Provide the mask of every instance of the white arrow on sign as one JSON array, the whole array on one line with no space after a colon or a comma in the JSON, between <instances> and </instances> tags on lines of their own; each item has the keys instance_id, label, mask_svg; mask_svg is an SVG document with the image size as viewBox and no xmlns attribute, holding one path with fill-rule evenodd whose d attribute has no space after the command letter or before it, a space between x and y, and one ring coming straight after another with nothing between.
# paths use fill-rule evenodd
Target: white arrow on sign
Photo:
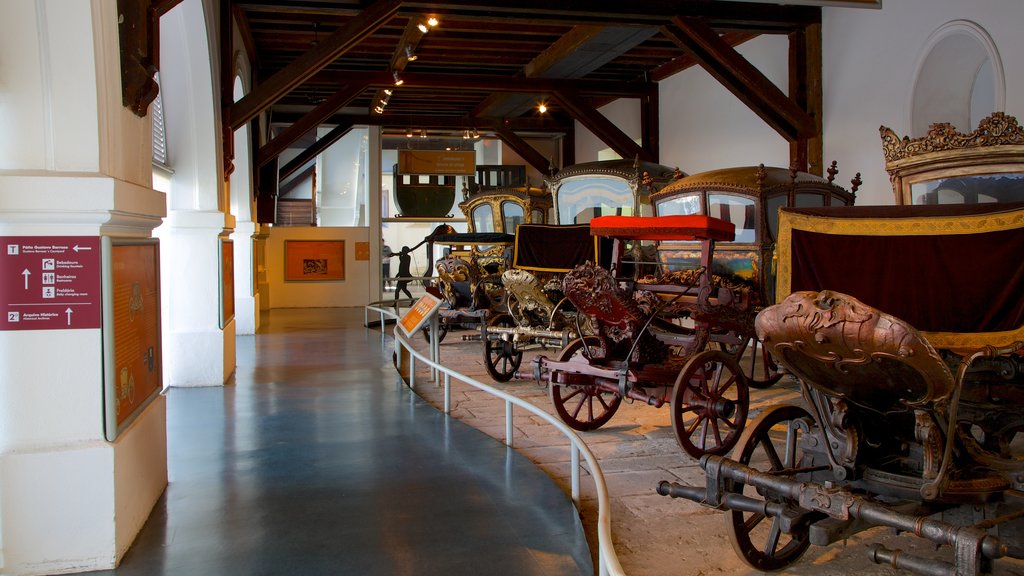
<instances>
[{"instance_id":1,"label":"white arrow on sign","mask_svg":"<svg viewBox=\"0 0 1024 576\"><path fill-rule=\"evenodd\" d=\"M73 311L69 306L65 311L67 315L67 323L70 327Z\"/></svg>"},{"instance_id":2,"label":"white arrow on sign","mask_svg":"<svg viewBox=\"0 0 1024 576\"><path fill-rule=\"evenodd\" d=\"M27 290L29 287L29 277L31 273L26 267L21 274L24 276L24 288Z\"/></svg>"},{"instance_id":3,"label":"white arrow on sign","mask_svg":"<svg viewBox=\"0 0 1024 576\"><path fill-rule=\"evenodd\" d=\"M73 248L73 250L77 252L90 250L93 248L86 246L80 246L76 244Z\"/></svg>"}]
</instances>

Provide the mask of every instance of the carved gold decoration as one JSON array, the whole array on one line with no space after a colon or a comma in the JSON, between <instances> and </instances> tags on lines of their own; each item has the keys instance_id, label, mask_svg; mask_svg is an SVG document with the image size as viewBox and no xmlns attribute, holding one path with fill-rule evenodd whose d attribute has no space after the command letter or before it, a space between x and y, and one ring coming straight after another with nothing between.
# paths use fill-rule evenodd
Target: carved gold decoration
<instances>
[{"instance_id":1,"label":"carved gold decoration","mask_svg":"<svg viewBox=\"0 0 1024 576\"><path fill-rule=\"evenodd\" d=\"M530 272L518 269L509 269L502 274L502 283L510 297L510 307L513 298L516 303L518 315L514 314L516 320L521 326L525 323L529 324L528 317L523 316L528 313L531 317L543 319L545 325L554 313L555 305L544 292L538 279Z\"/></svg>"},{"instance_id":2,"label":"carved gold decoration","mask_svg":"<svg viewBox=\"0 0 1024 576\"><path fill-rule=\"evenodd\" d=\"M1001 145L1024 145L1024 131L1015 118L1002 112L994 112L992 115L982 120L976 130L967 134L959 132L950 123L936 123L931 125L926 136L912 139L906 136L901 139L890 128L883 126L879 128L882 141L884 155L887 163L927 153Z\"/></svg>"}]
</instances>

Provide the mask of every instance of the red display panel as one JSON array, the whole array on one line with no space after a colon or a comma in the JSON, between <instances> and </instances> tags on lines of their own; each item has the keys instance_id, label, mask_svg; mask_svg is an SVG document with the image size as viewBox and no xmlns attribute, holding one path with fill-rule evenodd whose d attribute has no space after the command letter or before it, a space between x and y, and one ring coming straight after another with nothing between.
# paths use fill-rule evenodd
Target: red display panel
<instances>
[{"instance_id":1,"label":"red display panel","mask_svg":"<svg viewBox=\"0 0 1024 576\"><path fill-rule=\"evenodd\" d=\"M0 325L0 330L100 329L102 315L100 238L89 236L0 236L0 306L3 310L3 321Z\"/></svg>"}]
</instances>

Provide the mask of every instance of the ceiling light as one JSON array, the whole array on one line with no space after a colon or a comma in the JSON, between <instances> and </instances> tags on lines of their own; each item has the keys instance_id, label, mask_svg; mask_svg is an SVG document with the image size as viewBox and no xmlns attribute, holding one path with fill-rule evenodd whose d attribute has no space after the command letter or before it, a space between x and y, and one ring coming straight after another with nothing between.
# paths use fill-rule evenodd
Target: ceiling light
<instances>
[{"instance_id":1,"label":"ceiling light","mask_svg":"<svg viewBox=\"0 0 1024 576\"><path fill-rule=\"evenodd\" d=\"M396 70L394 71L393 72L394 83L397 87L401 85L405 82L400 78L398 71Z\"/></svg>"},{"instance_id":2,"label":"ceiling light","mask_svg":"<svg viewBox=\"0 0 1024 576\"><path fill-rule=\"evenodd\" d=\"M406 61L411 62L417 60L418 56L414 52L412 46L405 46Z\"/></svg>"},{"instance_id":3,"label":"ceiling light","mask_svg":"<svg viewBox=\"0 0 1024 576\"><path fill-rule=\"evenodd\" d=\"M378 113L378 114L382 114L384 110L385 109L381 106L379 105L374 108L374 111Z\"/></svg>"},{"instance_id":4,"label":"ceiling light","mask_svg":"<svg viewBox=\"0 0 1024 576\"><path fill-rule=\"evenodd\" d=\"M425 24L421 22L417 24L417 28L423 33L427 33L429 29L426 24Z\"/></svg>"},{"instance_id":5,"label":"ceiling light","mask_svg":"<svg viewBox=\"0 0 1024 576\"><path fill-rule=\"evenodd\" d=\"M407 138L411 138L413 135L412 129L407 129L406 136Z\"/></svg>"},{"instance_id":6,"label":"ceiling light","mask_svg":"<svg viewBox=\"0 0 1024 576\"><path fill-rule=\"evenodd\" d=\"M432 16L428 18L427 23L430 27L434 27L438 25L439 22L437 18L433 16Z\"/></svg>"},{"instance_id":7,"label":"ceiling light","mask_svg":"<svg viewBox=\"0 0 1024 576\"><path fill-rule=\"evenodd\" d=\"M539 113L543 114L547 112L547 108L545 104L544 103L540 103L537 108Z\"/></svg>"},{"instance_id":8,"label":"ceiling light","mask_svg":"<svg viewBox=\"0 0 1024 576\"><path fill-rule=\"evenodd\" d=\"M391 89L385 88L384 90L383 88L383 93L389 96L391 95L393 91Z\"/></svg>"},{"instance_id":9,"label":"ceiling light","mask_svg":"<svg viewBox=\"0 0 1024 576\"><path fill-rule=\"evenodd\" d=\"M420 134L420 137L423 138L427 138L427 132L426 130L422 130Z\"/></svg>"}]
</instances>

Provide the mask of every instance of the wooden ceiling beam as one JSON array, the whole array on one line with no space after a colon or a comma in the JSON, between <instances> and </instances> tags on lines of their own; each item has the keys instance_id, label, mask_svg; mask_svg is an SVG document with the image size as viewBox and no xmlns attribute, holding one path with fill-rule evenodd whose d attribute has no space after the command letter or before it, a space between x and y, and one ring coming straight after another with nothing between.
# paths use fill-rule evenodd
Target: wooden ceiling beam
<instances>
[{"instance_id":1,"label":"wooden ceiling beam","mask_svg":"<svg viewBox=\"0 0 1024 576\"><path fill-rule=\"evenodd\" d=\"M645 161L657 162L657 160L651 152L638 145L610 121L582 99L579 94L571 90L562 90L554 92L554 97L558 102L571 116L582 124L622 158L638 158Z\"/></svg>"},{"instance_id":2,"label":"wooden ceiling beam","mask_svg":"<svg viewBox=\"0 0 1024 576\"><path fill-rule=\"evenodd\" d=\"M297 86L304 82L328 64L358 44L392 18L396 13L400 4L399 0L379 0L372 3L358 15L338 28L322 42L307 51L286 67L257 86L247 95L230 107L227 114L232 130L236 130Z\"/></svg>"},{"instance_id":3,"label":"wooden ceiling beam","mask_svg":"<svg viewBox=\"0 0 1024 576\"><path fill-rule=\"evenodd\" d=\"M651 80L658 82L693 66L699 65L698 61L689 53L687 53L672 60L654 69L651 74ZM746 32L728 32L721 34L721 39L733 48L760 35L756 33Z\"/></svg>"},{"instance_id":4,"label":"wooden ceiling beam","mask_svg":"<svg viewBox=\"0 0 1024 576\"><path fill-rule=\"evenodd\" d=\"M367 87L357 84L342 87L329 98L320 104L267 143L260 147L255 156L255 166L261 166L279 155L290 146L312 130L316 128L359 95Z\"/></svg>"},{"instance_id":5,"label":"wooden ceiling beam","mask_svg":"<svg viewBox=\"0 0 1024 576\"><path fill-rule=\"evenodd\" d=\"M820 7L753 2L695 2L691 0L646 0L632 3L619 0L590 0L583 5L576 0L504 0L499 6L492 0L448 0L442 3L417 0L402 1L400 12L403 16L428 12L439 15L443 22L445 18L501 22L513 25L517 22L530 23L556 23L565 25L602 24L657 26L664 24L671 17L680 15L703 18L716 27L768 32L785 33L820 20Z\"/></svg>"},{"instance_id":6,"label":"wooden ceiling beam","mask_svg":"<svg viewBox=\"0 0 1024 576\"><path fill-rule=\"evenodd\" d=\"M499 138L535 169L542 174L546 175L550 174L552 169L551 160L545 157L511 129L501 124L497 124L492 128Z\"/></svg>"},{"instance_id":7,"label":"wooden ceiling beam","mask_svg":"<svg viewBox=\"0 0 1024 576\"><path fill-rule=\"evenodd\" d=\"M485 92L549 93L559 90L570 89L585 95L604 95L622 97L640 97L647 93L655 84L641 81L629 82L617 82L574 79L507 77L497 77L484 75L416 73L406 72L401 76L405 83L398 90L407 90L415 88L470 90ZM326 86L336 86L340 84L359 83L377 87L393 87L393 78L390 72L373 72L347 73L324 71L313 76L306 85L320 84Z\"/></svg>"},{"instance_id":8,"label":"wooden ceiling beam","mask_svg":"<svg viewBox=\"0 0 1024 576\"><path fill-rule=\"evenodd\" d=\"M283 180L306 164L311 161L333 144L339 140L356 125L352 122L338 123L338 125L322 137L318 139L311 145L282 167L280 169L278 174L279 180Z\"/></svg>"},{"instance_id":9,"label":"wooden ceiling beam","mask_svg":"<svg viewBox=\"0 0 1024 576\"><path fill-rule=\"evenodd\" d=\"M582 26L575 26L567 33L530 61L522 70L522 77L527 78L542 77L548 70L573 54L597 35L603 30L603 26L584 25ZM493 94L480 103L474 111L474 115L487 116L496 109L503 106L508 98L507 94Z\"/></svg>"},{"instance_id":10,"label":"wooden ceiling beam","mask_svg":"<svg viewBox=\"0 0 1024 576\"><path fill-rule=\"evenodd\" d=\"M814 136L816 127L814 119L801 108L724 40L706 23L696 17L672 17L673 27L666 26L662 30L663 34L682 48L690 52L700 65L771 127L779 133L788 141L793 142L799 138Z\"/></svg>"},{"instance_id":11,"label":"wooden ceiling beam","mask_svg":"<svg viewBox=\"0 0 1024 576\"><path fill-rule=\"evenodd\" d=\"M466 129L491 130L498 126L503 126L518 132L566 133L574 128L571 122L561 122L552 118L486 118L478 117L472 118L451 116L447 117L407 114L393 114L389 112L383 115L371 114L336 114L325 121L322 125L359 125L382 126L390 128L407 129L465 130ZM275 125L286 125L298 119L289 114L275 113Z\"/></svg>"}]
</instances>

